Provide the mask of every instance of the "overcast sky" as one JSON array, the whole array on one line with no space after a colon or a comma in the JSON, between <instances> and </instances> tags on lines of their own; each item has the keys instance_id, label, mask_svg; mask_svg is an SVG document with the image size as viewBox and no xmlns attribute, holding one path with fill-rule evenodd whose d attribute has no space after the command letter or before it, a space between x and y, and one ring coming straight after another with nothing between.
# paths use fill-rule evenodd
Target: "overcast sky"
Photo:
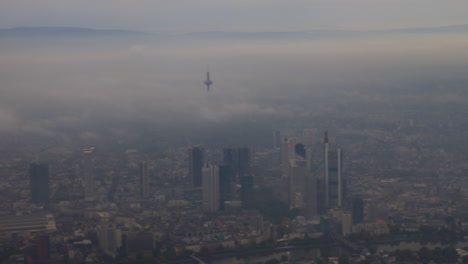
<instances>
[{"instance_id":1,"label":"overcast sky","mask_svg":"<svg viewBox=\"0 0 468 264\"><path fill-rule=\"evenodd\" d=\"M153 32L170 31L182 32L219 30L232 31L289 31L313 29L370 29L437 26L460 24L467 24L468 1L464 0L292 0L147 0L0 0L0 27L37 26L64 26L140 30Z\"/></svg>"}]
</instances>

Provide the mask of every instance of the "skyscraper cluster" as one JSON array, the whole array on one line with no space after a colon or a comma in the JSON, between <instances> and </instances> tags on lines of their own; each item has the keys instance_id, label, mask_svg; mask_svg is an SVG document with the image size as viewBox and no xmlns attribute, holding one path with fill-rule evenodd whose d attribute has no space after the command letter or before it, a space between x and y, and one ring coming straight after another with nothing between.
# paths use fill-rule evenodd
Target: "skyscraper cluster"
<instances>
[{"instance_id":1,"label":"skyscraper cluster","mask_svg":"<svg viewBox=\"0 0 468 264\"><path fill-rule=\"evenodd\" d=\"M247 209L253 207L253 178L251 174L251 157L249 148L225 148L223 151L223 161L218 163L213 164L206 161L203 148L198 147L189 147L188 152L189 166L189 179L194 187L202 187L203 205L204 210L210 212L215 212L219 210L224 210L226 202L239 201L242 207Z\"/></svg>"},{"instance_id":2,"label":"skyscraper cluster","mask_svg":"<svg viewBox=\"0 0 468 264\"><path fill-rule=\"evenodd\" d=\"M321 165L317 164L312 164L312 155L313 151L310 144L302 143L300 137L283 136L281 140L281 146L280 156L282 177L286 178L288 183L288 201L290 210L296 208L302 210L305 216L311 217L318 214L324 214L328 210L342 208L345 194L345 180L343 179L342 152L341 148L334 148L330 145L327 131L324 136L323 151L323 162ZM317 169L323 166L323 174Z\"/></svg>"}]
</instances>

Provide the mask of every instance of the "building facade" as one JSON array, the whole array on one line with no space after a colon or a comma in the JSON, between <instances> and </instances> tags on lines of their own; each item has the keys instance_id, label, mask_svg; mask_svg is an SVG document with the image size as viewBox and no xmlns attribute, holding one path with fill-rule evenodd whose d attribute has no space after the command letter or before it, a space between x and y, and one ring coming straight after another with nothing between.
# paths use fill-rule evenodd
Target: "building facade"
<instances>
[{"instance_id":1,"label":"building facade","mask_svg":"<svg viewBox=\"0 0 468 264\"><path fill-rule=\"evenodd\" d=\"M204 152L202 148L197 146L190 146L188 149L188 157L189 173L188 177L193 187L202 187L202 170L204 163Z\"/></svg>"},{"instance_id":2,"label":"building facade","mask_svg":"<svg viewBox=\"0 0 468 264\"><path fill-rule=\"evenodd\" d=\"M31 200L34 203L40 205L48 205L49 203L49 173L48 164L32 163L34 164L30 164L29 171L30 180Z\"/></svg>"}]
</instances>

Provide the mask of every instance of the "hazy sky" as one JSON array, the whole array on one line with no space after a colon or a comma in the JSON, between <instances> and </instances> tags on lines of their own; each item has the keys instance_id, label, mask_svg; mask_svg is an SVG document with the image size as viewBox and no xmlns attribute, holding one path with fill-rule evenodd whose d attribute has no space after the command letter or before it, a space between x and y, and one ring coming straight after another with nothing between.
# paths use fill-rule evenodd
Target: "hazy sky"
<instances>
[{"instance_id":1,"label":"hazy sky","mask_svg":"<svg viewBox=\"0 0 468 264\"><path fill-rule=\"evenodd\" d=\"M338 28L353 29L388 28L438 26L468 23L466 12L468 8L468 1L463 0L290 0L174 0L30 0L0 0L0 27L37 26L64 26L142 30L151 32L166 31L198 31L215 30L238 31L260 31L322 29Z\"/></svg>"}]
</instances>

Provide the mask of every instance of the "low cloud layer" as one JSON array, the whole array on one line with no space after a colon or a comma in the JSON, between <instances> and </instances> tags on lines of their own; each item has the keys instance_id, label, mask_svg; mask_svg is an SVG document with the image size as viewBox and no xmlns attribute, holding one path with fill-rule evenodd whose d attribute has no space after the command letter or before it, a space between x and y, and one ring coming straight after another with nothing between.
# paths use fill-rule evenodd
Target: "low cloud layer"
<instances>
[{"instance_id":1,"label":"low cloud layer","mask_svg":"<svg viewBox=\"0 0 468 264\"><path fill-rule=\"evenodd\" d=\"M149 133L166 138L179 137L200 141L231 130L239 131L260 129L263 133L277 127L308 122L321 118L340 116L339 109L355 109L366 112L366 106L378 107L399 103L410 104L454 102L459 105L467 100L464 88L468 67L467 36L447 34L416 36L409 35L359 39L260 41L247 40L231 41L205 41L185 39L139 41L130 39L119 42L103 40L62 41L50 45L50 40L25 46L22 39L16 47L12 42L0 49L0 92L0 133L37 135L89 142L132 135L135 139ZM207 67L212 72L213 90L207 93L203 84Z\"/></svg>"}]
</instances>

